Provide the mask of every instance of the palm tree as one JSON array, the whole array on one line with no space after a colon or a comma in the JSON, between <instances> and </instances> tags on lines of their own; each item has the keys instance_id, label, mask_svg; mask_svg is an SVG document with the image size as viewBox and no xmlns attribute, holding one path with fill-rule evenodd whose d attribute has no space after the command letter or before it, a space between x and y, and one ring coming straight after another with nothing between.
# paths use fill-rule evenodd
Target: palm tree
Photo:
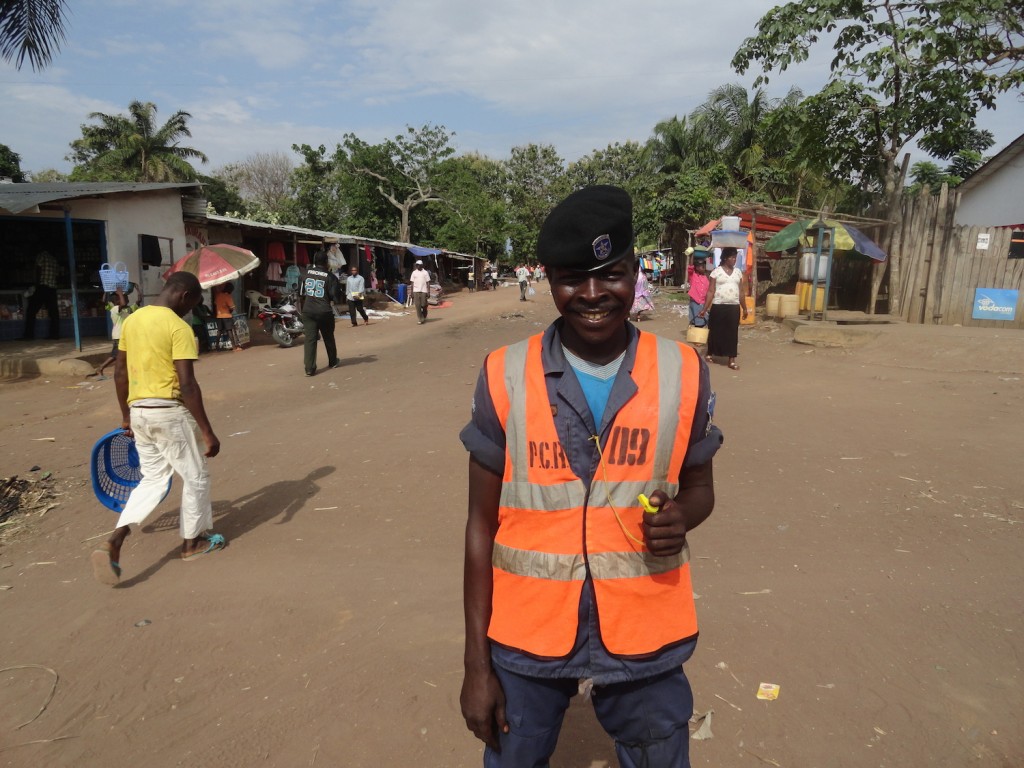
<instances>
[{"instance_id":1,"label":"palm tree","mask_svg":"<svg viewBox=\"0 0 1024 768\"><path fill-rule=\"evenodd\" d=\"M10 64L13 60L16 68L20 70L27 56L33 70L38 71L47 66L65 38L64 29L67 5L65 0L0 0L0 58Z\"/></svg>"},{"instance_id":2,"label":"palm tree","mask_svg":"<svg viewBox=\"0 0 1024 768\"><path fill-rule=\"evenodd\" d=\"M782 106L798 104L803 94L797 89L791 89L784 99L769 99L763 89L757 89L750 95L743 86L728 83L713 90L705 103L698 107L691 116L691 122L695 133L704 138L704 142L733 172L738 182L748 183L753 172L766 161L767 152L762 140L762 131L765 120L771 112Z\"/></svg>"},{"instance_id":3,"label":"palm tree","mask_svg":"<svg viewBox=\"0 0 1024 768\"><path fill-rule=\"evenodd\" d=\"M178 110L161 126L157 127L156 120L157 107L154 103L135 100L129 106L129 115L112 115L96 112L89 114L90 119L99 120L99 125L81 125L83 137L71 143L72 153L68 158L79 164L71 176L81 180L112 179L148 182L184 181L196 180L197 172L187 160L196 158L205 163L208 159L202 151L177 144L181 138L192 136L187 123L192 114Z\"/></svg>"}]
</instances>

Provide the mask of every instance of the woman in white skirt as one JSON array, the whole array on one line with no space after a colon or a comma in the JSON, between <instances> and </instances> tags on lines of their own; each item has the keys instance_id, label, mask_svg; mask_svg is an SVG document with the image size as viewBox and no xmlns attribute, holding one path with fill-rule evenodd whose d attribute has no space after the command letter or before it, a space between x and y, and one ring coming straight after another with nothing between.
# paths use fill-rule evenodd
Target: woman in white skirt
<instances>
[{"instance_id":1,"label":"woman in white skirt","mask_svg":"<svg viewBox=\"0 0 1024 768\"><path fill-rule=\"evenodd\" d=\"M728 368L735 370L739 369L736 359L738 355L738 331L741 315L745 319L748 313L744 299L747 293L746 278L742 271L736 268L737 249L733 247L722 248L720 265L709 274L709 285L705 304L698 317L708 316L709 333L707 346L706 359L710 364L715 356L728 357Z\"/></svg>"}]
</instances>

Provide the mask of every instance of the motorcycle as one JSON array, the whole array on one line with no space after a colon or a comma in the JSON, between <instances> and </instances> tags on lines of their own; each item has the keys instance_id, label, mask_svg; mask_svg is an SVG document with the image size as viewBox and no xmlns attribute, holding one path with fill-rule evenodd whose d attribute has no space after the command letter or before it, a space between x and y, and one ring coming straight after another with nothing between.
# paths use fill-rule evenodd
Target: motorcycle
<instances>
[{"instance_id":1,"label":"motorcycle","mask_svg":"<svg viewBox=\"0 0 1024 768\"><path fill-rule=\"evenodd\" d=\"M259 312L258 316L263 322L263 330L271 335L274 340L282 347L291 347L297 337L305 332L297 309L289 297L283 303L276 307L266 307Z\"/></svg>"}]
</instances>

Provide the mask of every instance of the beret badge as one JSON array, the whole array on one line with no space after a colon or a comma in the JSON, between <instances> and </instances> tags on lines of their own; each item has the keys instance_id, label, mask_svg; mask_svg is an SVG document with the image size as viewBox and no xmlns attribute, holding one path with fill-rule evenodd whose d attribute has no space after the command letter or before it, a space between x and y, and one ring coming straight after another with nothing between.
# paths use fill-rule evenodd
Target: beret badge
<instances>
[{"instance_id":1,"label":"beret badge","mask_svg":"<svg viewBox=\"0 0 1024 768\"><path fill-rule=\"evenodd\" d=\"M608 234L603 234L594 239L592 244L594 255L599 261L604 261L609 257L612 251L612 245L611 240Z\"/></svg>"}]
</instances>

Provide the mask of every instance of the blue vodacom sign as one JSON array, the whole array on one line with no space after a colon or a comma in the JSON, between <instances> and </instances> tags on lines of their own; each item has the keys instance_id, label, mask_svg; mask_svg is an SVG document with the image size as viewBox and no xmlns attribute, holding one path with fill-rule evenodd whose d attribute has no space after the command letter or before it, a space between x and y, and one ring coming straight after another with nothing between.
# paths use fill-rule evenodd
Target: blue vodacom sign
<instances>
[{"instance_id":1,"label":"blue vodacom sign","mask_svg":"<svg viewBox=\"0 0 1024 768\"><path fill-rule=\"evenodd\" d=\"M1019 290L976 288L972 315L972 319L983 319L1013 321L1015 317Z\"/></svg>"}]
</instances>

